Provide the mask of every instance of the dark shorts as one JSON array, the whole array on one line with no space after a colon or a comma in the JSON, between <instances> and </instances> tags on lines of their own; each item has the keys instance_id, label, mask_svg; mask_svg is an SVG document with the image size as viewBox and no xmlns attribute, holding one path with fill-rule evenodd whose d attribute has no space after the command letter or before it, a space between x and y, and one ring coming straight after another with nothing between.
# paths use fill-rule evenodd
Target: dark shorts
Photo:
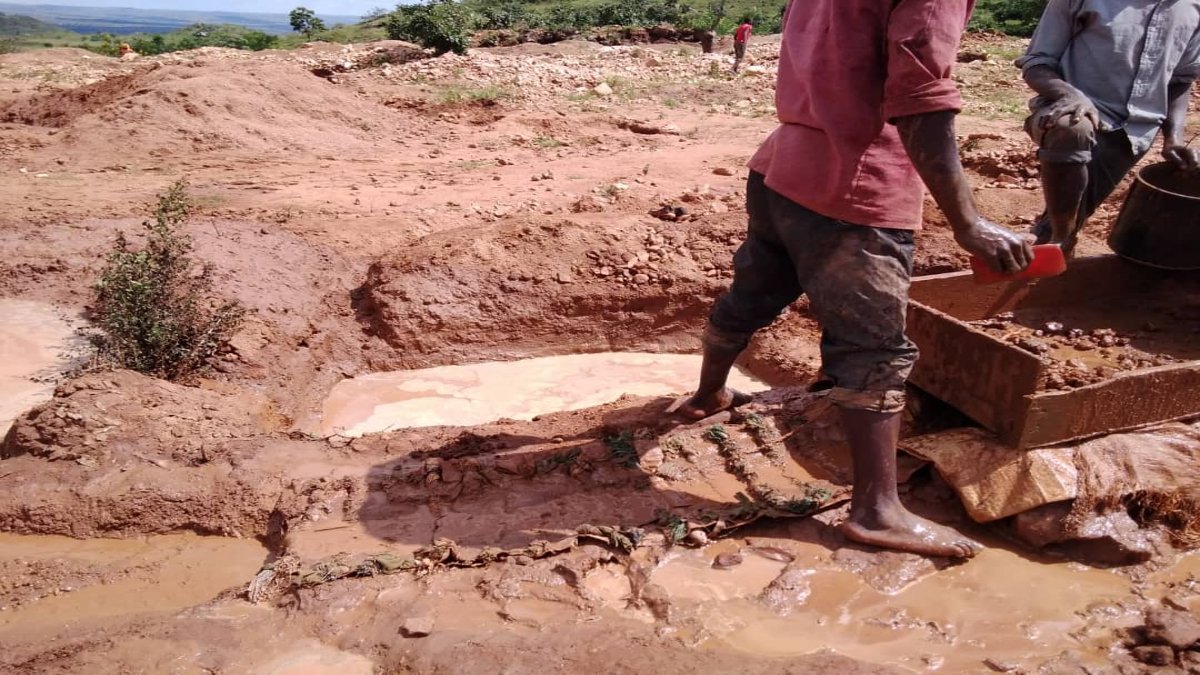
<instances>
[{"instance_id":1,"label":"dark shorts","mask_svg":"<svg viewBox=\"0 0 1200 675\"><path fill-rule=\"evenodd\" d=\"M744 348L755 331L768 326L803 293L808 295L812 312L823 327L821 346L824 374L834 385L829 397L840 407L895 413L904 408L905 383L919 352L904 333L914 246L913 232L850 224L817 214L766 187L763 176L752 171L747 186L748 234L734 258L734 279L729 291L715 303L705 340L723 347Z\"/></svg>"},{"instance_id":2,"label":"dark shorts","mask_svg":"<svg viewBox=\"0 0 1200 675\"><path fill-rule=\"evenodd\" d=\"M1026 121L1025 130L1038 146L1038 157L1042 162L1056 163L1087 164L1088 184L1083 196L1073 236L1077 234L1097 208L1109 197L1131 169L1140 161L1143 155L1134 153L1127 134L1123 130L1099 131L1088 119L1071 126L1068 118L1061 118L1049 129L1042 129L1042 122L1045 118L1044 110L1038 109ZM1043 212L1032 229L1040 244L1048 241L1052 235L1048 216Z\"/></svg>"},{"instance_id":3,"label":"dark shorts","mask_svg":"<svg viewBox=\"0 0 1200 675\"><path fill-rule=\"evenodd\" d=\"M744 58L746 50L746 43L735 43L734 48L734 52L736 60L740 60Z\"/></svg>"}]
</instances>

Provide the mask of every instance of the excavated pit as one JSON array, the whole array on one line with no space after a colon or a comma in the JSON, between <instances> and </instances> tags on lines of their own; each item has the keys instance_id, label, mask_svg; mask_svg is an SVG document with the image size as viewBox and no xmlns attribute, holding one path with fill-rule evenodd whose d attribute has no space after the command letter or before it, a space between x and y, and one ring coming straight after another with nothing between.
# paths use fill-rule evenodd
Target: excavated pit
<instances>
[{"instance_id":1,"label":"excavated pit","mask_svg":"<svg viewBox=\"0 0 1200 675\"><path fill-rule=\"evenodd\" d=\"M74 361L71 352L79 346L74 323L62 312L42 303L0 298L0 315L5 316L0 326L0 437L6 434L14 419L39 403L50 399L61 371Z\"/></svg>"},{"instance_id":2,"label":"excavated pit","mask_svg":"<svg viewBox=\"0 0 1200 675\"><path fill-rule=\"evenodd\" d=\"M531 420L542 414L583 409L611 403L624 396L653 396L684 393L694 387L702 357L691 355L611 352L450 366L428 369L371 374L342 381L331 390L315 433L321 436L341 435L351 437L404 428L435 426L473 426L503 419ZM730 385L749 394L767 389L765 384L737 370L731 377Z\"/></svg>"}]
</instances>

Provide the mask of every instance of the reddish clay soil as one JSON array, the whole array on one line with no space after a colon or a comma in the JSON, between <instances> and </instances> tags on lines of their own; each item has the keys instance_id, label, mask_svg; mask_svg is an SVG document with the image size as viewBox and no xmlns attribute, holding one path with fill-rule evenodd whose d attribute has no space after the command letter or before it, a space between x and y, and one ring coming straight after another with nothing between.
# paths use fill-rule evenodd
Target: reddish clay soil
<instances>
[{"instance_id":1,"label":"reddish clay soil","mask_svg":"<svg viewBox=\"0 0 1200 675\"><path fill-rule=\"evenodd\" d=\"M0 554L0 670L17 673L178 672L482 673L611 672L884 673L918 670L1060 672L1141 672L1115 630L1138 623L1143 608L1167 595L1191 603L1195 567L1166 568L1174 553L1125 575L1052 564L968 520L950 491L926 466L905 460L905 498L925 514L983 537L995 550L977 570L855 547L832 527L846 514L847 459L827 405L803 391L818 367L819 330L801 301L761 335L745 358L747 370L777 387L743 413L685 426L662 415L669 399L626 398L599 408L469 428L408 429L358 438L314 438L299 431L338 380L370 372L595 351L695 352L707 310L730 280L731 258L744 233L744 163L770 129L777 42L763 39L740 78L728 76L729 56L702 57L694 46L608 47L578 42L478 50L467 56L385 63L395 44L252 54L212 49L124 63L69 49L0 57L0 294L86 314L95 278L118 231L132 234L164 187L185 177L202 210L188 225L198 257L215 265L217 290L254 310L228 353L204 379L184 385L115 370L63 379L52 400L18 419L0 450L0 531L16 553ZM986 216L1025 229L1041 207L1030 149L1012 112L959 120L965 159ZM993 594L951 616L1007 570L1043 570L1068 594L997 617L995 608L1038 599ZM962 271L966 258L931 204L917 246L916 274ZM128 541L185 532L214 539L147 539L149 551L78 553L51 535ZM1116 202L1105 205L1081 244L1081 254L1100 253ZM962 64L966 83L1002 71L1019 110L1020 89L993 58ZM211 572L197 597L171 594L214 560L229 561L231 579ZM906 434L944 425L930 406L910 414ZM689 587L720 553L732 579ZM109 613L95 610L136 597L163 599ZM390 575L383 552L418 566ZM252 548L209 549L202 543L239 541ZM669 532L681 527L688 540L669 546ZM723 539L702 553L686 546Z\"/></svg>"}]
</instances>

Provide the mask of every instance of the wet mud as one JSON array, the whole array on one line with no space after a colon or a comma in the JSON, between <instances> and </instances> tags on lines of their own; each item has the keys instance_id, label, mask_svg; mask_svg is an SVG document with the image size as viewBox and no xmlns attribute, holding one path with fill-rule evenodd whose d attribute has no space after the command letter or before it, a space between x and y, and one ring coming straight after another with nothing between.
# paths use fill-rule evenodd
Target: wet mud
<instances>
[{"instance_id":1,"label":"wet mud","mask_svg":"<svg viewBox=\"0 0 1200 675\"><path fill-rule=\"evenodd\" d=\"M820 332L802 300L763 333L744 359L747 374L775 386L746 407L695 424L664 414L675 394L691 387L704 317L732 275L731 259L745 232L743 163L774 124L769 114L778 43L765 39L752 47L755 69L735 80L708 75L716 63L676 47L605 48L576 43L380 65L371 48L310 45L296 52L254 54L212 49L132 65L70 50L4 57L0 169L14 180L0 181L0 306L14 319L0 329L0 408L13 419L0 459L0 672L354 675L361 673L654 673L1137 672L1164 647L1157 606L1196 613L1197 557L1165 547L1140 564L1104 570L1049 556L1004 537L1005 526L976 526L933 466L903 457L900 492L911 509L988 543L985 554L962 565L858 547L839 535L852 475L843 437L827 402L806 391L819 363ZM154 196L177 172L189 175L203 210L187 227L220 292L254 310L228 352L199 380L174 384L111 368L63 378L62 341L74 324L48 318L84 314L102 255L120 230L134 230ZM1041 206L1017 128L995 119L962 118L980 203L989 217L1018 227ZM1187 342L1167 343L1170 332L1091 315L1015 317L1003 330L1043 330L1051 320L1065 324L1069 352L1122 354L1195 358ZM965 256L932 203L918 237L917 274L964 269ZM448 83L463 91L529 81L492 105L438 101ZM648 81L609 99L575 98L610 76ZM939 429L940 420L915 402L904 433ZM1191 303L1176 297L1171 322L1192 327ZM1102 235L1088 232L1080 248L1102 251ZM1179 665L1194 649L1168 647ZM313 67L339 70L334 78L313 77Z\"/></svg>"},{"instance_id":2,"label":"wet mud","mask_svg":"<svg viewBox=\"0 0 1200 675\"><path fill-rule=\"evenodd\" d=\"M467 364L429 369L370 374L338 383L324 403L324 412L315 432L323 436L333 435L354 436L402 428L430 426L473 426L504 418L529 420L541 414L582 409L606 404L625 396L651 396L689 392L700 367L700 356L690 355L618 353L598 353L483 364ZM767 388L764 384L738 371L731 377L731 385L750 394Z\"/></svg>"}]
</instances>

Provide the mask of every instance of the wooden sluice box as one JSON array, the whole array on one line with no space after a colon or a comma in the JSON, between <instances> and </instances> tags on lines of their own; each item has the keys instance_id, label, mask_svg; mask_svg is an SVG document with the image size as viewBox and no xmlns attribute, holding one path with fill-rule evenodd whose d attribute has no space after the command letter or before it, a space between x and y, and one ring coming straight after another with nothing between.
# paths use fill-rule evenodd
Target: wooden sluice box
<instances>
[{"instance_id":1,"label":"wooden sluice box","mask_svg":"<svg viewBox=\"0 0 1200 675\"><path fill-rule=\"evenodd\" d=\"M1200 415L1200 272L1168 272L1135 265L1113 255L1075 260L1064 275L1035 282L978 286L968 271L913 279L908 320L909 335L922 350L910 380L912 384L953 406L1014 447L1031 448Z\"/></svg>"}]
</instances>

